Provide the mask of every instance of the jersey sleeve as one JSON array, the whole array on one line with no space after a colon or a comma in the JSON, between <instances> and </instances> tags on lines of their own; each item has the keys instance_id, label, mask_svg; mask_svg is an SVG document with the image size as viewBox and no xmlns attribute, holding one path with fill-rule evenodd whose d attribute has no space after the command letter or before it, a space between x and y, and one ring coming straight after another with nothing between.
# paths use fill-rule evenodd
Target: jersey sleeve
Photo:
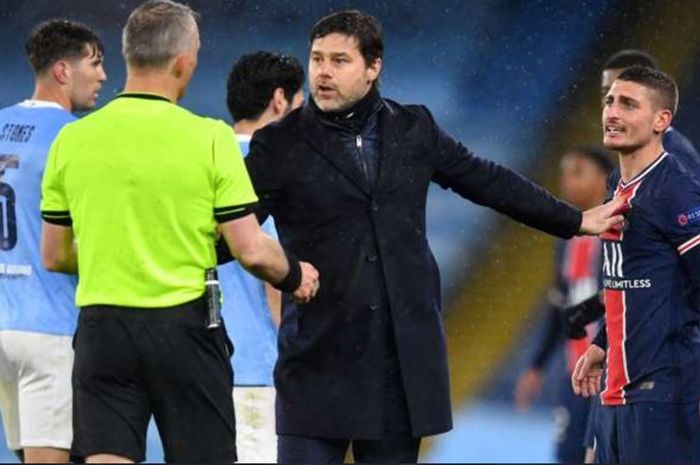
<instances>
[{"instance_id":1,"label":"jersey sleeve","mask_svg":"<svg viewBox=\"0 0 700 465\"><path fill-rule=\"evenodd\" d=\"M665 212L665 233L676 250L688 272L691 282L693 304L700 309L700 184L696 179L689 176L674 180L673 185L667 187L668 195L666 208L660 211Z\"/></svg>"},{"instance_id":2,"label":"jersey sleeve","mask_svg":"<svg viewBox=\"0 0 700 465\"><path fill-rule=\"evenodd\" d=\"M214 182L215 190L214 217L220 223L230 221L247 215L253 212L257 204L258 199L254 191L238 144L232 129L221 122L215 133L213 147Z\"/></svg>"},{"instance_id":3,"label":"jersey sleeve","mask_svg":"<svg viewBox=\"0 0 700 465\"><path fill-rule=\"evenodd\" d=\"M675 181L672 185L667 186L666 204L661 210L664 216L662 226L665 234L676 249L680 256L685 256L691 253L699 253L700 249L696 246L700 245L700 184L692 178L684 177Z\"/></svg>"},{"instance_id":4,"label":"jersey sleeve","mask_svg":"<svg viewBox=\"0 0 700 465\"><path fill-rule=\"evenodd\" d=\"M62 170L59 161L60 134L52 144L48 154L42 182L42 195L40 207L43 220L48 223L64 226L72 226L72 221L63 181Z\"/></svg>"}]
</instances>

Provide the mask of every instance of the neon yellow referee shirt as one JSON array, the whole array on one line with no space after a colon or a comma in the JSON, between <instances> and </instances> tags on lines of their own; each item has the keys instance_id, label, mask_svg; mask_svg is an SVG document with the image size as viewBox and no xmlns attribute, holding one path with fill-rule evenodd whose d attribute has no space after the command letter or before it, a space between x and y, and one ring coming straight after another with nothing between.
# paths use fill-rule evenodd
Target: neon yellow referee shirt
<instances>
[{"instance_id":1,"label":"neon yellow referee shirt","mask_svg":"<svg viewBox=\"0 0 700 465\"><path fill-rule=\"evenodd\" d=\"M96 304L135 307L165 307L181 304L200 297L204 290L204 270L216 265L215 243L217 222L224 222L250 214L257 200L232 129L222 121L198 116L158 95L124 93L101 109L63 128L50 148L42 184L42 217L46 222L73 227L78 247L79 282L75 302L79 307Z\"/></svg>"}]
</instances>

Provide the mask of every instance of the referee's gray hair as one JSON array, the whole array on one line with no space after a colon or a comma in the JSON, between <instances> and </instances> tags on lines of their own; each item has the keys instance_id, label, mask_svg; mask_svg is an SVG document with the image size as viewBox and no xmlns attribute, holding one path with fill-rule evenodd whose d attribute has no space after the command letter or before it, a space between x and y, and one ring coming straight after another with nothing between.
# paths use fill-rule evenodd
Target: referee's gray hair
<instances>
[{"instance_id":1,"label":"referee's gray hair","mask_svg":"<svg viewBox=\"0 0 700 465\"><path fill-rule=\"evenodd\" d=\"M122 53L127 63L137 67L157 68L166 64L174 57L189 50L197 30L197 14L188 6L169 0L149 0L132 11L123 30L122 39Z\"/></svg>"}]
</instances>

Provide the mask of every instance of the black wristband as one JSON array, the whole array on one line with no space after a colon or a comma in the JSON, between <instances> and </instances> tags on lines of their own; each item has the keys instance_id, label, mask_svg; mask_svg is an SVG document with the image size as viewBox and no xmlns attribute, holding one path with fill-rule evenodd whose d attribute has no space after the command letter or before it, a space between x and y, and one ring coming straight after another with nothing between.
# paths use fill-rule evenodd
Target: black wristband
<instances>
[{"instance_id":1,"label":"black wristband","mask_svg":"<svg viewBox=\"0 0 700 465\"><path fill-rule=\"evenodd\" d=\"M292 293L301 285L302 275L300 264L298 260L289 252L285 251L286 256L289 266L289 272L281 282L271 285L282 292Z\"/></svg>"}]
</instances>

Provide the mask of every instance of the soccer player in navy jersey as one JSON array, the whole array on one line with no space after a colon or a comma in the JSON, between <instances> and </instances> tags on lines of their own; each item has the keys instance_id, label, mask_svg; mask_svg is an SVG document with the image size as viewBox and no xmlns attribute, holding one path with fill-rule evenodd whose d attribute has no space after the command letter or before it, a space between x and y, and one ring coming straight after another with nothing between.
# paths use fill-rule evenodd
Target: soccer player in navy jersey
<instances>
[{"instance_id":1,"label":"soccer player in navy jersey","mask_svg":"<svg viewBox=\"0 0 700 465\"><path fill-rule=\"evenodd\" d=\"M31 98L0 110L0 273L0 407L8 447L29 462L68 462L72 438L72 404L71 373L73 361L71 342L77 322L78 311L74 304L76 277L46 272L41 263L39 240L42 222L40 212L41 180L49 147L61 128L77 118L70 112L90 109L95 106L99 91L106 78L102 65L103 44L94 31L84 24L66 20L51 20L36 26L27 40L26 51L35 74L35 91Z\"/></svg>"},{"instance_id":2,"label":"soccer player in navy jersey","mask_svg":"<svg viewBox=\"0 0 700 465\"><path fill-rule=\"evenodd\" d=\"M700 418L698 414L700 357L700 247L700 179L678 156L665 150L664 137L677 109L678 94L675 82L662 72L646 67L632 67L622 72L613 83L605 98L602 118L604 146L619 153L621 178L612 188L614 197L625 200L626 221L623 227L611 229L602 235L606 328L577 362L572 378L574 392L585 397L599 394L603 363L607 363L605 388L601 394L602 405L595 418L597 462L609 463L697 463L700 459Z\"/></svg>"}]
</instances>

